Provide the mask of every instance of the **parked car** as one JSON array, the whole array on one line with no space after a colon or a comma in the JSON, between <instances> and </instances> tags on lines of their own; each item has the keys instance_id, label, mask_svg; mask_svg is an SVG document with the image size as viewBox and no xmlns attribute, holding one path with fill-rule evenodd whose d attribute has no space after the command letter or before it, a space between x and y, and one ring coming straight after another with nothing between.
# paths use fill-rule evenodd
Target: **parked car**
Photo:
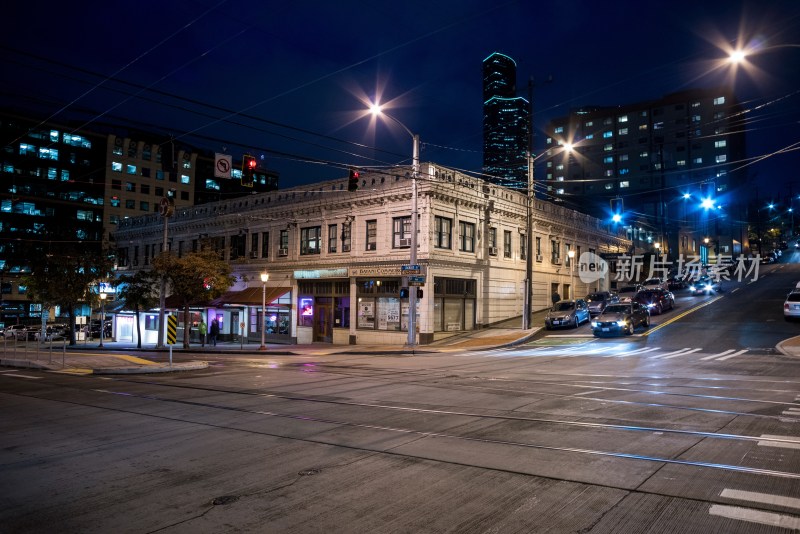
<instances>
[{"instance_id":1,"label":"parked car","mask_svg":"<svg viewBox=\"0 0 800 534\"><path fill-rule=\"evenodd\" d=\"M68 326L64 324L59 324L55 324L47 325L45 333L45 341L53 341L67 338ZM41 337L41 329L37 329L35 333L35 339L38 341Z\"/></svg>"},{"instance_id":2,"label":"parked car","mask_svg":"<svg viewBox=\"0 0 800 534\"><path fill-rule=\"evenodd\" d=\"M667 281L659 277L654 277L646 280L643 282L644 289L659 289L668 290L668 286Z\"/></svg>"},{"instance_id":3,"label":"parked car","mask_svg":"<svg viewBox=\"0 0 800 534\"><path fill-rule=\"evenodd\" d=\"M592 320L591 324L593 333L595 336L620 334L631 335L640 324L646 328L650 326L650 315L648 310L643 306L637 302L629 302L627 303L616 303L608 305L602 314Z\"/></svg>"},{"instance_id":4,"label":"parked car","mask_svg":"<svg viewBox=\"0 0 800 534\"><path fill-rule=\"evenodd\" d=\"M800 318L800 289L793 289L787 296L783 306L785 320L789 321L796 318Z\"/></svg>"},{"instance_id":5,"label":"parked car","mask_svg":"<svg viewBox=\"0 0 800 534\"><path fill-rule=\"evenodd\" d=\"M618 300L617 294L606 291L597 292L587 295L585 299L591 316L599 315L605 308L608 304L619 301Z\"/></svg>"},{"instance_id":6,"label":"parked car","mask_svg":"<svg viewBox=\"0 0 800 534\"><path fill-rule=\"evenodd\" d=\"M706 275L702 275L694 281L693 279L689 288L692 294L692 295L709 294L720 291L720 281Z\"/></svg>"},{"instance_id":7,"label":"parked car","mask_svg":"<svg viewBox=\"0 0 800 534\"><path fill-rule=\"evenodd\" d=\"M90 336L89 334L90 339L100 339L100 320L93 320L91 323ZM110 320L106 320L104 325L103 336L104 339L111 337L112 331L112 323Z\"/></svg>"},{"instance_id":8,"label":"parked car","mask_svg":"<svg viewBox=\"0 0 800 534\"><path fill-rule=\"evenodd\" d=\"M670 310L674 308L674 297L671 292L660 289L646 289L636 294L634 301L644 306L649 310L651 314L661 314L666 310Z\"/></svg>"},{"instance_id":9,"label":"parked car","mask_svg":"<svg viewBox=\"0 0 800 534\"><path fill-rule=\"evenodd\" d=\"M27 330L25 325L17 324L15 325L11 325L5 328L3 334L6 339L11 338L19 340L25 340L27 335Z\"/></svg>"},{"instance_id":10,"label":"parked car","mask_svg":"<svg viewBox=\"0 0 800 534\"><path fill-rule=\"evenodd\" d=\"M548 312L545 318L545 328L548 330L558 327L572 327L577 328L581 323L588 322L591 318L587 303L582 299L574 300L562 300L555 303Z\"/></svg>"},{"instance_id":11,"label":"parked car","mask_svg":"<svg viewBox=\"0 0 800 534\"><path fill-rule=\"evenodd\" d=\"M639 284L634 285L624 286L617 289L618 302L631 302L636 294L645 288Z\"/></svg>"}]
</instances>

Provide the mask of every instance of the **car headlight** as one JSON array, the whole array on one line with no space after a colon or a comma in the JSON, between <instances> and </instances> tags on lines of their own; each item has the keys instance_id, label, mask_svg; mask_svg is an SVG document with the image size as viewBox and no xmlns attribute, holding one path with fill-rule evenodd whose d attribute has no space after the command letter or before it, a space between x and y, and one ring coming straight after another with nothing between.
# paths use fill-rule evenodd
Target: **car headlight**
<instances>
[{"instance_id":1,"label":"car headlight","mask_svg":"<svg viewBox=\"0 0 800 534\"><path fill-rule=\"evenodd\" d=\"M705 289L709 291L713 289L713 286L710 284L706 284Z\"/></svg>"},{"instance_id":2,"label":"car headlight","mask_svg":"<svg viewBox=\"0 0 800 534\"><path fill-rule=\"evenodd\" d=\"M655 304L653 303L648 303L647 306L647 308L654 308L655 306Z\"/></svg>"},{"instance_id":3,"label":"car headlight","mask_svg":"<svg viewBox=\"0 0 800 534\"><path fill-rule=\"evenodd\" d=\"M692 291L696 291L697 289L695 285L692 285L688 288Z\"/></svg>"},{"instance_id":4,"label":"car headlight","mask_svg":"<svg viewBox=\"0 0 800 534\"><path fill-rule=\"evenodd\" d=\"M596 328L598 325L597 321L592 321L591 323L591 327L594 328Z\"/></svg>"},{"instance_id":5,"label":"car headlight","mask_svg":"<svg viewBox=\"0 0 800 534\"><path fill-rule=\"evenodd\" d=\"M616 324L621 327L623 327L627 325L627 320L623 320L618 320Z\"/></svg>"}]
</instances>

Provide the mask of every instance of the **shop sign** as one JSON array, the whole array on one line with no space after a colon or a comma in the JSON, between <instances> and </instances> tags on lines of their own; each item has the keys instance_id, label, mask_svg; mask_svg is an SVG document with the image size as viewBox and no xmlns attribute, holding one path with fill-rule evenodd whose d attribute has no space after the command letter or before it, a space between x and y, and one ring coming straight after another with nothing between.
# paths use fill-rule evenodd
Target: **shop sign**
<instances>
[{"instance_id":1,"label":"shop sign","mask_svg":"<svg viewBox=\"0 0 800 534\"><path fill-rule=\"evenodd\" d=\"M335 269L325 269L303 270L298 270L294 271L294 279L309 279L332 278L348 278L348 272L347 268L337 268Z\"/></svg>"},{"instance_id":2,"label":"shop sign","mask_svg":"<svg viewBox=\"0 0 800 534\"><path fill-rule=\"evenodd\" d=\"M388 266L386 267L351 267L349 271L351 277L364 277L387 276L401 276L402 274L400 266Z\"/></svg>"}]
</instances>

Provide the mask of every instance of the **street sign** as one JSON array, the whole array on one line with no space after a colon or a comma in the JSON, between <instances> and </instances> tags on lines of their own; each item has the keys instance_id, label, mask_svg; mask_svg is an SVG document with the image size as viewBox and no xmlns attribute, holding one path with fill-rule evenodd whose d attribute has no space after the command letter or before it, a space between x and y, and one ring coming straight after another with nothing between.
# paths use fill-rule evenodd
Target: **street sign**
<instances>
[{"instance_id":1,"label":"street sign","mask_svg":"<svg viewBox=\"0 0 800 534\"><path fill-rule=\"evenodd\" d=\"M421 286L425 284L425 276L410 276L409 279L409 286Z\"/></svg>"},{"instance_id":2,"label":"street sign","mask_svg":"<svg viewBox=\"0 0 800 534\"><path fill-rule=\"evenodd\" d=\"M421 272L421 266L417 264L415 265L402 265L401 268L401 272L403 275L418 274Z\"/></svg>"},{"instance_id":3,"label":"street sign","mask_svg":"<svg viewBox=\"0 0 800 534\"><path fill-rule=\"evenodd\" d=\"M167 343L171 345L176 343L177 335L177 327L178 321L176 315L171 315L167 317Z\"/></svg>"}]
</instances>

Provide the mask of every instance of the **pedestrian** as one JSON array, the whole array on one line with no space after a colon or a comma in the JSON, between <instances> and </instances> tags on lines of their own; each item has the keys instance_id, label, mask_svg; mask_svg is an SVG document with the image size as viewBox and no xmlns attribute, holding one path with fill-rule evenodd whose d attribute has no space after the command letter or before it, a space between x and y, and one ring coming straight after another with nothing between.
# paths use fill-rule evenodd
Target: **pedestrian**
<instances>
[{"instance_id":1,"label":"pedestrian","mask_svg":"<svg viewBox=\"0 0 800 534\"><path fill-rule=\"evenodd\" d=\"M199 332L200 338L202 345L202 347L204 347L206 343L207 329L207 325L202 317L201 316L201 321L199 325Z\"/></svg>"},{"instance_id":2,"label":"pedestrian","mask_svg":"<svg viewBox=\"0 0 800 534\"><path fill-rule=\"evenodd\" d=\"M211 322L210 333L210 339L209 344L216 346L217 342L217 337L219 334L219 324L216 318Z\"/></svg>"},{"instance_id":3,"label":"pedestrian","mask_svg":"<svg viewBox=\"0 0 800 534\"><path fill-rule=\"evenodd\" d=\"M558 292L556 291L555 290L552 294L551 299L553 304L555 304L561 300L561 298Z\"/></svg>"}]
</instances>

